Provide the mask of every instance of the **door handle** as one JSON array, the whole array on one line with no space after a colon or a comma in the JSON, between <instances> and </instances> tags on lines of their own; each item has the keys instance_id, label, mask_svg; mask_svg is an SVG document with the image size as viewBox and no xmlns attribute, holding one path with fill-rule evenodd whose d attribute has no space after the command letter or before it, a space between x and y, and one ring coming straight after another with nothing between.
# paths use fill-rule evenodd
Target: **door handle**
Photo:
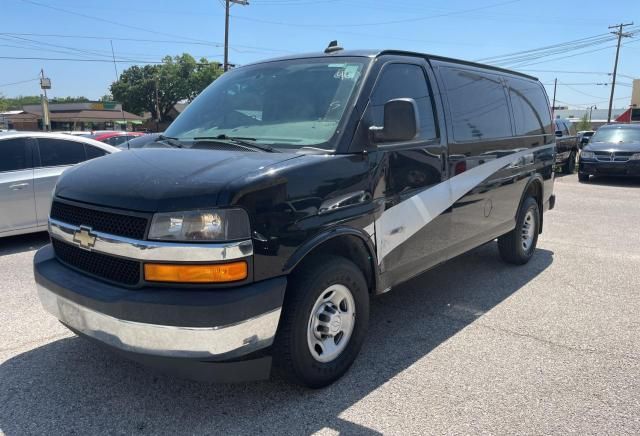
<instances>
[{"instance_id":1,"label":"door handle","mask_svg":"<svg viewBox=\"0 0 640 436\"><path fill-rule=\"evenodd\" d=\"M30 185L28 184L30 183L16 183L18 184L13 184L8 187L12 190L20 190Z\"/></svg>"}]
</instances>

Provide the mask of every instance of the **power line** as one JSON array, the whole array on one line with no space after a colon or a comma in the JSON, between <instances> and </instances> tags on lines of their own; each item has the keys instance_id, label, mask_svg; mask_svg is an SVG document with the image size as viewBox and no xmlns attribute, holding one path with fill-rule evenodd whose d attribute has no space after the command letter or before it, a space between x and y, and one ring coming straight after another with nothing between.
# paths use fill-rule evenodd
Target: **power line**
<instances>
[{"instance_id":1,"label":"power line","mask_svg":"<svg viewBox=\"0 0 640 436\"><path fill-rule=\"evenodd\" d=\"M62 58L40 57L27 57L5 56L0 56L0 59L19 60L33 60L56 61L64 61L87 62L104 62L111 63L114 61L110 59L96 59L74 58ZM138 63L145 64L162 64L163 61L134 60L129 60L117 59L115 62L120 63L134 64ZM199 63L195 63L199 65L203 65L205 64Z\"/></svg>"},{"instance_id":2,"label":"power line","mask_svg":"<svg viewBox=\"0 0 640 436\"><path fill-rule=\"evenodd\" d=\"M223 47L223 43L201 41L203 42L182 40L152 39L120 37L85 35L61 34L35 33L26 33L4 32L0 32L0 35L15 36L31 36L53 38L91 39L93 40L142 42L148 43L169 44L201 45L215 47L219 48ZM285 50L254 46L251 45L231 44L230 49L241 52L240 48L267 52L282 53L290 52Z\"/></svg>"},{"instance_id":3,"label":"power line","mask_svg":"<svg viewBox=\"0 0 640 436\"><path fill-rule=\"evenodd\" d=\"M492 8L523 1L524 0L508 0L479 7L462 10L447 12L433 15L416 17L378 22L360 23L343 23L331 24L295 23L267 20L233 15L234 18L242 20L293 27L302 27L307 28L311 27L322 28L334 28L357 27L377 26L384 25L423 21L431 19L446 17L454 15L464 14Z\"/></svg>"},{"instance_id":4,"label":"power line","mask_svg":"<svg viewBox=\"0 0 640 436\"><path fill-rule=\"evenodd\" d=\"M157 31L136 26L129 25L106 19L57 7L31 0L21 0L25 3L58 11L78 16L111 24L126 28L159 35L168 36L174 38L180 38L200 42L209 42L202 40L187 37L183 37L173 34Z\"/></svg>"},{"instance_id":5,"label":"power line","mask_svg":"<svg viewBox=\"0 0 640 436\"><path fill-rule=\"evenodd\" d=\"M15 82L0 84L0 87L4 87L9 86L26 83L35 81L39 81L39 78L32 78L34 79L29 79Z\"/></svg>"}]
</instances>

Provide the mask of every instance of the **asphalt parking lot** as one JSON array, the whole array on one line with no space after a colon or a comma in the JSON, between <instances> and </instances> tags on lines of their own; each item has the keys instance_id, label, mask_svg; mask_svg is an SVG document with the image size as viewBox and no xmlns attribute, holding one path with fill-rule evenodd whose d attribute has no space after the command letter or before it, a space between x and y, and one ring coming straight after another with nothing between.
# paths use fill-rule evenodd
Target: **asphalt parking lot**
<instances>
[{"instance_id":1,"label":"asphalt parking lot","mask_svg":"<svg viewBox=\"0 0 640 436\"><path fill-rule=\"evenodd\" d=\"M581 185L574 174L556 181L557 207L545 217L545 228L534 259L524 267L508 266L500 261L494 242L479 248L429 272L374 301L368 339L358 360L346 377L327 389L312 391L291 386L279 380L239 385L199 384L154 373L75 337L39 307L31 271L34 250L47 242L44 233L0 240L0 430L6 434L167 434L238 433L455 434L465 433L588 434L640 434L640 180L601 179Z\"/></svg>"}]
</instances>

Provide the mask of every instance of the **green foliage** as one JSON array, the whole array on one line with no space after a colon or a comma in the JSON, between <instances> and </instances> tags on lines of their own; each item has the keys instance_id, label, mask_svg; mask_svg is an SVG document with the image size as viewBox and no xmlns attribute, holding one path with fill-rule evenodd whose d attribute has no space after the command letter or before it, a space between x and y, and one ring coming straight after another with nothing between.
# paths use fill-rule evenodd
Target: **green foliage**
<instances>
[{"instance_id":1,"label":"green foliage","mask_svg":"<svg viewBox=\"0 0 640 436\"><path fill-rule=\"evenodd\" d=\"M13 110L21 110L24 105L32 105L41 103L41 96L21 96L9 98L0 95L0 111ZM89 102L90 100L83 96L73 97L59 97L50 99L50 103L76 103Z\"/></svg>"},{"instance_id":2,"label":"green foliage","mask_svg":"<svg viewBox=\"0 0 640 436\"><path fill-rule=\"evenodd\" d=\"M83 96L79 96L77 97L55 97L49 100L49 102L54 104L57 103L84 103L92 101Z\"/></svg>"},{"instance_id":3,"label":"green foliage","mask_svg":"<svg viewBox=\"0 0 640 436\"><path fill-rule=\"evenodd\" d=\"M160 65L133 66L123 71L118 80L111 85L110 90L115 100L121 102L126 110L141 115L146 111L151 112L153 119L158 118L162 121L167 119L175 104L183 100L191 101L207 86L223 73L220 64L213 62L208 62L204 57L197 62L191 55L185 53L174 57L166 56ZM156 111L156 87L157 89L157 100L158 111Z\"/></svg>"},{"instance_id":4,"label":"green foliage","mask_svg":"<svg viewBox=\"0 0 640 436\"><path fill-rule=\"evenodd\" d=\"M576 130L579 131L588 130L592 130L592 127L590 122L588 118L588 114L585 112L584 116L581 119L577 124L576 126Z\"/></svg>"}]
</instances>

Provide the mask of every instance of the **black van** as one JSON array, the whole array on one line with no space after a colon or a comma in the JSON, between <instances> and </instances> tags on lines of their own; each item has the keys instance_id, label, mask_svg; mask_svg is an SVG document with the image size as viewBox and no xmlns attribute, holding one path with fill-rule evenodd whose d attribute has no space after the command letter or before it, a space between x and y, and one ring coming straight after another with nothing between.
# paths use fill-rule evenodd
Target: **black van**
<instances>
[{"instance_id":1,"label":"black van","mask_svg":"<svg viewBox=\"0 0 640 436\"><path fill-rule=\"evenodd\" d=\"M192 378L226 381L269 377L272 362L286 377L312 388L327 385L341 376L354 361L366 336L370 299L434 266L497 238L500 256L508 263L524 264L532 257L543 225L543 211L553 208L555 138L547 96L542 85L533 77L493 67L436 56L400 51L347 51L335 48L322 53L294 56L241 67L224 74L197 97L159 139L159 148L137 149L91 161L67 171L56 185L49 223L51 243L38 251L33 264L42 306L75 332L106 345L132 358Z\"/></svg>"}]
</instances>

